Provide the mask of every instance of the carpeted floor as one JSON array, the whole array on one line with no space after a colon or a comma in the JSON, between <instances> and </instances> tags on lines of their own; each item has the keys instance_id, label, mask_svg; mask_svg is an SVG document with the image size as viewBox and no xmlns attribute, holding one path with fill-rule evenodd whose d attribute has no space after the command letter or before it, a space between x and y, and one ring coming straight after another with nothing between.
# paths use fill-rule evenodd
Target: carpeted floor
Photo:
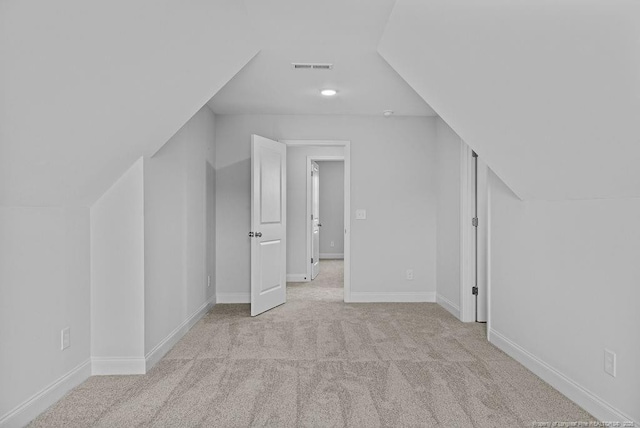
<instances>
[{"instance_id":1,"label":"carpeted floor","mask_svg":"<svg viewBox=\"0 0 640 428\"><path fill-rule=\"evenodd\" d=\"M33 422L33 427L128 427L143 426L166 427L235 427L258 426L285 427L303 426L312 427L401 427L501 427L532 426L533 421L590 421L591 416L485 340L485 325L463 324L437 305L430 303L395 303L343 304L342 299L342 261L323 261L319 277L311 283L288 284L288 303L254 318L249 317L249 305L216 305L147 375L91 377Z\"/></svg>"}]
</instances>

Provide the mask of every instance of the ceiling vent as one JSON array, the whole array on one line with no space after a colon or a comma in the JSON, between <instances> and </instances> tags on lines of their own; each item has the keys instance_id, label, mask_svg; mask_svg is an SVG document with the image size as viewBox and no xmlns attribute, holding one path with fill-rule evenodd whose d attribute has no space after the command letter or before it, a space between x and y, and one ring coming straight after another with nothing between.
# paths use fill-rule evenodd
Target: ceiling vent
<instances>
[{"instance_id":1,"label":"ceiling vent","mask_svg":"<svg viewBox=\"0 0 640 428\"><path fill-rule=\"evenodd\" d=\"M291 64L293 69L311 69L326 70L330 70L333 68L333 64L327 63L293 63Z\"/></svg>"}]
</instances>

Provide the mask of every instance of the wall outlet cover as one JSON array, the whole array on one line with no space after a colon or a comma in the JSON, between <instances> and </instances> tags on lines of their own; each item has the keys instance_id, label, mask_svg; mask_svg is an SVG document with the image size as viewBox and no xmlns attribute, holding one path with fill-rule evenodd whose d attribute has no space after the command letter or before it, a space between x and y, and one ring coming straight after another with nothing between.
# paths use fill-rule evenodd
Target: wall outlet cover
<instances>
[{"instance_id":1,"label":"wall outlet cover","mask_svg":"<svg viewBox=\"0 0 640 428\"><path fill-rule=\"evenodd\" d=\"M604 352L604 371L608 374L614 377L616 377L616 354L612 351L605 349Z\"/></svg>"},{"instance_id":2,"label":"wall outlet cover","mask_svg":"<svg viewBox=\"0 0 640 428\"><path fill-rule=\"evenodd\" d=\"M61 330L61 350L63 350L69 347L70 345L70 329L71 328L67 327Z\"/></svg>"},{"instance_id":3,"label":"wall outlet cover","mask_svg":"<svg viewBox=\"0 0 640 428\"><path fill-rule=\"evenodd\" d=\"M356 219L359 220L365 220L366 218L366 210L364 209L357 209L356 212Z\"/></svg>"}]
</instances>

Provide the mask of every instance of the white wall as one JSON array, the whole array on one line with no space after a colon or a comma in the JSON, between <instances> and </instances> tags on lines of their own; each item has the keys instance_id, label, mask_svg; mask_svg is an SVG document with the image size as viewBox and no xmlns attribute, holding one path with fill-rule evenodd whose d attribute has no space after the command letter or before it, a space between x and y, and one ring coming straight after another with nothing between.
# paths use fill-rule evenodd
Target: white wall
<instances>
[{"instance_id":1,"label":"white wall","mask_svg":"<svg viewBox=\"0 0 640 428\"><path fill-rule=\"evenodd\" d=\"M1 207L0 213L0 424L7 423L23 424L58 397L52 399L25 418L14 414L11 422L4 417L19 405L85 362L84 375L75 382L81 381L89 374L90 334L89 210L84 208L32 207ZM71 346L64 351L60 350L60 332L64 327L71 327Z\"/></svg>"},{"instance_id":2,"label":"white wall","mask_svg":"<svg viewBox=\"0 0 640 428\"><path fill-rule=\"evenodd\" d=\"M637 305L640 300L640 199L587 200L548 202L521 202L495 174L490 173L490 265L491 297L490 316L491 340L506 349L514 350L509 341L548 365L621 412L640 422L640 312ZM557 379L544 370L533 370L602 420L615 420L616 416ZM617 377L613 378L603 371L603 348L617 352ZM529 360L520 358L532 367L538 367Z\"/></svg>"},{"instance_id":3,"label":"white wall","mask_svg":"<svg viewBox=\"0 0 640 428\"><path fill-rule=\"evenodd\" d=\"M457 316L459 316L460 306L461 258L461 234L460 230L461 202L461 155L464 144L459 137L441 118L436 118L437 139L436 161L437 201L437 270L436 268L438 302Z\"/></svg>"},{"instance_id":4,"label":"white wall","mask_svg":"<svg viewBox=\"0 0 640 428\"><path fill-rule=\"evenodd\" d=\"M288 147L287 152L287 275L306 279L308 266L311 262L307 258L307 161L307 156L317 155L330 156L344 156L344 147Z\"/></svg>"},{"instance_id":5,"label":"white wall","mask_svg":"<svg viewBox=\"0 0 640 428\"><path fill-rule=\"evenodd\" d=\"M487 0L480 3L475 0L396 0L378 51L403 78L484 160L522 199L551 200L626 197L640 197L639 159L640 108L638 71L640 64L636 41L640 38L640 2L630 0L570 2L550 0L514 3L507 0Z\"/></svg>"},{"instance_id":6,"label":"white wall","mask_svg":"<svg viewBox=\"0 0 640 428\"><path fill-rule=\"evenodd\" d=\"M91 357L100 364L107 364L114 359L139 366L144 370L144 214L143 159L141 158L91 207Z\"/></svg>"},{"instance_id":7,"label":"white wall","mask_svg":"<svg viewBox=\"0 0 640 428\"><path fill-rule=\"evenodd\" d=\"M250 255L249 239L250 215L250 135L254 133L273 139L326 139L351 141L351 203L352 211L351 249L351 289L353 299L435 299L435 293L435 155L435 119L424 117L322 116L216 115L217 217L217 293L241 293L248 298ZM359 208L367 209L367 221L354 221L354 211ZM410 268L414 269L414 281L405 280L405 271Z\"/></svg>"},{"instance_id":8,"label":"white wall","mask_svg":"<svg viewBox=\"0 0 640 428\"><path fill-rule=\"evenodd\" d=\"M59 0L54 4L46 0L5 0L0 3L0 124L0 205L25 206L92 204L141 156L151 156L203 105L259 51L254 35L247 25L248 16L243 2L224 0L191 3L188 7L181 3L159 3L154 0L94 2Z\"/></svg>"},{"instance_id":9,"label":"white wall","mask_svg":"<svg viewBox=\"0 0 640 428\"><path fill-rule=\"evenodd\" d=\"M145 161L144 183L145 223L145 276L144 313L145 321L144 342L145 354L149 352L171 333L212 299L215 291L214 245L215 237L214 225L215 173L206 167L215 163L214 133L214 114L206 105L153 156ZM211 286L207 287L207 275L211 275Z\"/></svg>"},{"instance_id":10,"label":"white wall","mask_svg":"<svg viewBox=\"0 0 640 428\"><path fill-rule=\"evenodd\" d=\"M331 257L344 254L344 161L322 161L318 163L320 171L320 190L319 194L320 204L320 219L322 226L320 233L320 256L327 255ZM330 246L333 241L334 247Z\"/></svg>"}]
</instances>

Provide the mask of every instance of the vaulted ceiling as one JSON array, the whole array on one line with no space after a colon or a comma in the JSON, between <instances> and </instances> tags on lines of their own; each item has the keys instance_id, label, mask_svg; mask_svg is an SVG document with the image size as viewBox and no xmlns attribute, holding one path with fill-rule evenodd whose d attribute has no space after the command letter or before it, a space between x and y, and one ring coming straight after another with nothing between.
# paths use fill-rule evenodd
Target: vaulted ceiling
<instances>
[{"instance_id":1,"label":"vaulted ceiling","mask_svg":"<svg viewBox=\"0 0 640 428\"><path fill-rule=\"evenodd\" d=\"M460 136L483 157L495 172L523 199L564 199L640 197L640 2L634 0L586 1L554 0L521 1L505 0L397 0L379 48L381 55Z\"/></svg>"},{"instance_id":2,"label":"vaulted ceiling","mask_svg":"<svg viewBox=\"0 0 640 428\"><path fill-rule=\"evenodd\" d=\"M0 205L38 206L92 203L138 157L155 153L206 101L218 113L380 114L387 108L406 115L440 115L518 195L525 199L558 199L640 197L640 25L640 3L635 0L586 1L440 0L270 0L179 2L165 1L3 0L0 9ZM290 62L334 62L333 71L292 71ZM322 99L317 92L328 85L340 91L334 99Z\"/></svg>"},{"instance_id":3,"label":"vaulted ceiling","mask_svg":"<svg viewBox=\"0 0 640 428\"><path fill-rule=\"evenodd\" d=\"M247 0L247 8L249 19L247 27L255 31L262 51L223 88L215 96L209 104L216 113L225 114L252 113L287 114L358 114L381 115L384 110L392 110L398 115L436 115L433 111L377 53L377 47L395 0L326 0L320 1L298 0ZM295 70L290 66L292 62L333 63L333 70ZM339 94L332 98L321 97L319 91L326 87L337 89Z\"/></svg>"},{"instance_id":4,"label":"vaulted ceiling","mask_svg":"<svg viewBox=\"0 0 640 428\"><path fill-rule=\"evenodd\" d=\"M153 154L200 108L257 53L259 48L250 32L246 31L246 13L241 2L230 0L179 2L164 0L121 0L99 1L72 0L48 1L3 0L0 4L0 171L0 205L44 206L48 205L89 204L98 197L140 156Z\"/></svg>"}]
</instances>

